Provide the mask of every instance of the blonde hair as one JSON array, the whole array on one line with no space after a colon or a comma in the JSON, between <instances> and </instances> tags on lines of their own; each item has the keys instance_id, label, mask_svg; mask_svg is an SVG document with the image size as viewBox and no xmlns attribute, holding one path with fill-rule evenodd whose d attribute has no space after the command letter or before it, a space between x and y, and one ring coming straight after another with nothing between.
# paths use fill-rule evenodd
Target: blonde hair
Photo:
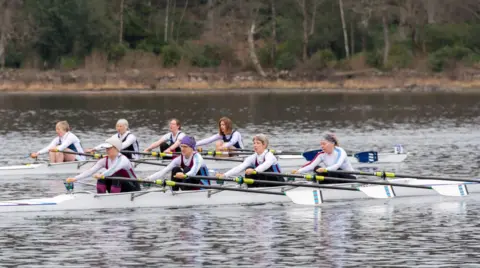
<instances>
[{"instance_id":1,"label":"blonde hair","mask_svg":"<svg viewBox=\"0 0 480 268\"><path fill-rule=\"evenodd\" d=\"M129 124L127 120L125 119L119 119L116 124L118 125L118 124L126 126L127 129L129 129Z\"/></svg>"},{"instance_id":2,"label":"blonde hair","mask_svg":"<svg viewBox=\"0 0 480 268\"><path fill-rule=\"evenodd\" d=\"M70 127L67 121L59 121L58 123L57 121L56 127L57 129L57 127L61 129L66 132L70 131Z\"/></svg>"},{"instance_id":3,"label":"blonde hair","mask_svg":"<svg viewBox=\"0 0 480 268\"><path fill-rule=\"evenodd\" d=\"M262 134L258 134L254 136L252 140L254 142L256 140L260 141L262 144L266 145L267 148L269 145L269 141L266 135Z\"/></svg>"}]
</instances>

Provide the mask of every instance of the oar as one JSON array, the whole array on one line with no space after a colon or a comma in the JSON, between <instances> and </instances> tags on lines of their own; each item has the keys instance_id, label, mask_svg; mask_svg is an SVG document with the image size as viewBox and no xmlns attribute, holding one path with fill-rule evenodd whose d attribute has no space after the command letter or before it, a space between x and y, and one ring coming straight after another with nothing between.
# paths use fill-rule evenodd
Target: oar
<instances>
[{"instance_id":1,"label":"oar","mask_svg":"<svg viewBox=\"0 0 480 268\"><path fill-rule=\"evenodd\" d=\"M162 158L167 156L169 157L173 157L174 154L181 154L177 152L170 153L156 152L155 151L149 152L130 151L126 150L122 150L121 153L130 153L134 154L143 155L153 156L158 158Z\"/></svg>"},{"instance_id":2,"label":"oar","mask_svg":"<svg viewBox=\"0 0 480 268\"><path fill-rule=\"evenodd\" d=\"M141 160L133 160L133 159L129 161L139 164L147 164L161 166L166 166L170 163L162 163L152 162Z\"/></svg>"},{"instance_id":3,"label":"oar","mask_svg":"<svg viewBox=\"0 0 480 268\"><path fill-rule=\"evenodd\" d=\"M123 151L121 152L130 153L143 155L147 155L162 158L167 156L172 157L174 156L172 155L178 155L182 153L177 152L169 153L153 152L147 153L143 152L131 151ZM221 161L241 162L244 160L240 159L218 158L214 157L204 157L204 159L218 160ZM228 152L217 152L219 153L214 155L224 155L224 153L228 154ZM213 155L213 152L212 154L202 153L200 154L205 155Z\"/></svg>"},{"instance_id":4,"label":"oar","mask_svg":"<svg viewBox=\"0 0 480 268\"><path fill-rule=\"evenodd\" d=\"M270 153L271 152L276 155L301 155L305 153L305 151L287 151L270 149ZM247 152L254 153L254 151L249 149L229 149L230 151L235 152Z\"/></svg>"},{"instance_id":5,"label":"oar","mask_svg":"<svg viewBox=\"0 0 480 268\"><path fill-rule=\"evenodd\" d=\"M348 156L352 156L356 158L361 163L370 163L377 162L378 160L378 152L374 151L363 151L365 152L361 152L353 154L347 154ZM302 153L302 156L308 161L310 161L314 159L317 154L323 152L321 149L316 149L318 150L313 150Z\"/></svg>"},{"instance_id":6,"label":"oar","mask_svg":"<svg viewBox=\"0 0 480 268\"><path fill-rule=\"evenodd\" d=\"M438 194L448 196L464 196L468 195L467 187L463 184L456 184L434 185L430 186L420 185L413 185L400 183L396 183L384 181L375 181L352 179L342 178L328 177L316 175L306 175L286 174L270 172L254 172L254 174L264 175L269 176L279 176L283 177L285 176L297 178L303 178L307 180L311 180L314 179L318 181L322 181L326 179L333 181L344 182L360 183L364 184L383 185L391 187L392 186L412 188L430 189L436 191ZM395 193L392 190L391 193ZM366 187L369 188L374 188L372 187Z\"/></svg>"},{"instance_id":7,"label":"oar","mask_svg":"<svg viewBox=\"0 0 480 268\"><path fill-rule=\"evenodd\" d=\"M275 181L257 180L246 178L241 177L231 178L220 178L212 176L185 176L183 179L189 178L198 179L222 181L226 181L235 182L239 184L245 183L246 184L262 183L280 186L292 186L299 187L320 188L331 189L351 191L359 191L358 189L354 188L341 187L324 185L314 184L307 184L287 182Z\"/></svg>"},{"instance_id":8,"label":"oar","mask_svg":"<svg viewBox=\"0 0 480 268\"><path fill-rule=\"evenodd\" d=\"M304 187L322 189L330 189L350 191L361 191L371 198L389 198L394 197L393 192L390 186L382 188L366 187L362 187L362 186L354 188L332 186L313 184L308 184L285 182L280 182L260 180L256 180L244 178L224 179L208 176L188 176L188 178L211 180L217 180L232 181L240 184L244 183L248 184L252 184L256 182L274 185L285 186ZM317 205L323 203L323 196L319 190L308 191L304 190L291 190L284 192L294 203L306 205ZM135 181L141 183L146 183L167 186L183 186L198 187L206 189L213 189L224 190L239 189L237 188L228 188L219 186L205 185L187 183L177 182L166 180L159 180L153 181L141 179L135 179L120 177L106 177L106 179L113 179L131 181ZM276 192L257 190L249 190L246 192L271 194Z\"/></svg>"},{"instance_id":9,"label":"oar","mask_svg":"<svg viewBox=\"0 0 480 268\"><path fill-rule=\"evenodd\" d=\"M67 154L72 154L84 156L92 157L97 159L107 157L107 155L100 154L94 153L96 154L89 154L77 152L69 151L57 151L59 152Z\"/></svg>"},{"instance_id":10,"label":"oar","mask_svg":"<svg viewBox=\"0 0 480 268\"><path fill-rule=\"evenodd\" d=\"M168 186L172 187L177 186L196 187L200 187L206 189L210 189L226 191L232 191L248 193L254 193L261 194L274 195L287 196L293 202L297 204L310 205L320 204L320 200L317 197L321 195L318 190L314 190L313 195L310 191L307 196L304 191L295 191L277 192L262 190L223 187L224 186L202 185L189 183L177 182L169 180L158 180L152 181L139 179L137 180L120 177L107 177L105 178L114 179L132 181L136 181L142 183L146 183L153 184L164 187ZM245 196L246 200L249 196Z\"/></svg>"},{"instance_id":11,"label":"oar","mask_svg":"<svg viewBox=\"0 0 480 268\"><path fill-rule=\"evenodd\" d=\"M426 176L408 175L396 174L392 172L373 172L351 171L340 171L336 170L338 171L327 171L330 173L343 174L360 175L371 176L375 176L383 178L411 178L423 180L439 180L446 181L465 182L469 182L480 183L480 179L458 178L450 178L440 177Z\"/></svg>"}]
</instances>

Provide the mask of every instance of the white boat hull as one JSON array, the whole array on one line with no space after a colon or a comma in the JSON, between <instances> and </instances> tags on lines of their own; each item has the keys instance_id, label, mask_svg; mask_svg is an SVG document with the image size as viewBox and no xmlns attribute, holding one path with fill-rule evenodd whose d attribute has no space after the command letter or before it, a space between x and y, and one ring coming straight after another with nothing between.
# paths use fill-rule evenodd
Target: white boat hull
<instances>
[{"instance_id":1,"label":"white boat hull","mask_svg":"<svg viewBox=\"0 0 480 268\"><path fill-rule=\"evenodd\" d=\"M86 161L70 162L53 164L43 163L38 163L21 165L0 167L0 177L11 176L54 175L55 174L72 175L77 174L92 167L97 160L88 160ZM287 171L297 169L306 163L306 161L301 155L279 155L279 164L282 171ZM206 159L206 164L209 169L216 170L227 170L241 163L241 161L218 160ZM379 161L372 163L375 164L396 163L403 162L408 154L379 153L378 156ZM155 172L161 169L163 167L157 165L143 164L137 164L134 171L141 172ZM167 163L171 160L147 160L148 162L161 163ZM353 157L349 157L352 164L366 164L364 163L359 163L357 159Z\"/></svg>"},{"instance_id":2,"label":"white boat hull","mask_svg":"<svg viewBox=\"0 0 480 268\"><path fill-rule=\"evenodd\" d=\"M225 190L219 192L215 190L186 191L173 194L170 191L164 192L157 190L128 193L110 194L96 194L87 192L83 192L71 194L64 194L50 198L8 201L0 202L0 212L56 211L75 210L115 209L130 208L159 207L179 207L202 206L235 205L242 204L275 203L280 203L291 202L287 196L283 195L274 195L255 193L237 192ZM324 202L343 200L365 199L370 198L361 191L350 191L330 189L320 189L320 195ZM396 197L425 196L438 195L438 193L432 190L421 188L410 188L393 186ZM279 193L281 190L298 191L307 196L318 190L316 188L299 187L289 190L289 186L283 187L255 188L255 190L265 190ZM455 182L435 181L429 181L410 179L393 179L392 182L417 185L459 184ZM467 183L468 193L476 193L480 192L480 184L476 183ZM340 184L336 186L358 188L361 184Z\"/></svg>"}]
</instances>

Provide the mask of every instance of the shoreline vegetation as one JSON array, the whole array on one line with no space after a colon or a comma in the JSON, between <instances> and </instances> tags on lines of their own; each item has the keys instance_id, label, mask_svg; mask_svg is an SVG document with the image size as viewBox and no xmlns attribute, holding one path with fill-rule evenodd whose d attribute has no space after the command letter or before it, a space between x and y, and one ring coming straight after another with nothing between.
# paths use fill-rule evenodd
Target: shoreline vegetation
<instances>
[{"instance_id":1,"label":"shoreline vegetation","mask_svg":"<svg viewBox=\"0 0 480 268\"><path fill-rule=\"evenodd\" d=\"M1 0L0 19L0 92L65 91L148 90L153 91L210 90L286 90L305 89L319 91L336 91L361 92L384 91L389 92L480 91L480 6L476 0L452 1L418 0L255 0L243 1L221 0L85 0L33 1Z\"/></svg>"},{"instance_id":2,"label":"shoreline vegetation","mask_svg":"<svg viewBox=\"0 0 480 268\"><path fill-rule=\"evenodd\" d=\"M134 90L159 92L168 91L183 92L188 91L255 90L285 91L306 90L316 92L393 92L480 92L480 72L469 71L463 71L460 79L451 75L441 74L422 73L411 71L384 72L374 69L367 69L360 71L332 72L328 74L322 73L320 79L318 74L291 72L286 71L271 73L263 77L254 72L244 72L232 73L211 71L183 72L165 69L151 70L132 69L121 71L90 71L86 70L64 71L53 70L49 71L11 69L0 71L0 92L42 92L115 91Z\"/></svg>"}]
</instances>

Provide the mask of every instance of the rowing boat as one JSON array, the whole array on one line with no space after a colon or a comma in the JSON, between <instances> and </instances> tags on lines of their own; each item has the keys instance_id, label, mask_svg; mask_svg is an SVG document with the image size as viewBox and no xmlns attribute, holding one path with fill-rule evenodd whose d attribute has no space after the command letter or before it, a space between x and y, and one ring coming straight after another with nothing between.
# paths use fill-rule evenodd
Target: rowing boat
<instances>
[{"instance_id":1,"label":"rowing boat","mask_svg":"<svg viewBox=\"0 0 480 268\"><path fill-rule=\"evenodd\" d=\"M174 192L158 188L151 190L147 190L136 192L112 194L98 194L86 191L63 194L49 198L18 200L0 202L0 212L58 211L75 210L118 209L127 208L162 207L168 208L175 207L208 206L272 203L284 203L293 201L285 194L278 194L284 192L293 194L307 200L303 202L318 206L324 202L333 201L363 199L369 198L364 192L355 190L351 191L332 189L316 189L300 187L281 186L283 187L254 188L258 190L268 191L277 194L251 193L229 191L228 188L222 191L214 190L184 191ZM427 196L438 195L435 191L422 188L409 188L397 186L390 187L379 186L385 189L385 197ZM438 185L463 185L453 181L420 180L407 178L387 180L390 182L407 184L431 186ZM329 184L329 186L336 186L345 188L356 189L363 187L380 187L378 186L353 183L345 183L341 184ZM480 183L465 183L465 193L480 193ZM232 187L231 184L224 187Z\"/></svg>"},{"instance_id":2,"label":"rowing boat","mask_svg":"<svg viewBox=\"0 0 480 268\"><path fill-rule=\"evenodd\" d=\"M76 174L88 169L94 165L99 160L87 160L83 161L79 161L58 163L39 162L20 165L6 166L0 167L0 177L13 176L51 175L56 174ZM229 158L220 158L217 160L209 158L205 160L207 167L212 170L227 170L241 163L242 158L233 157ZM305 164L306 160L300 155L277 155L281 169L286 171L298 168ZM406 158L408 154L382 153L378 153L378 161L374 162L375 164L390 163L396 163L403 162ZM135 163L135 171L140 172L155 172L162 168L157 165ZM168 164L170 160L155 159L153 160L146 160L150 163L163 164ZM354 157L349 157L352 164L359 164L359 160Z\"/></svg>"}]
</instances>

